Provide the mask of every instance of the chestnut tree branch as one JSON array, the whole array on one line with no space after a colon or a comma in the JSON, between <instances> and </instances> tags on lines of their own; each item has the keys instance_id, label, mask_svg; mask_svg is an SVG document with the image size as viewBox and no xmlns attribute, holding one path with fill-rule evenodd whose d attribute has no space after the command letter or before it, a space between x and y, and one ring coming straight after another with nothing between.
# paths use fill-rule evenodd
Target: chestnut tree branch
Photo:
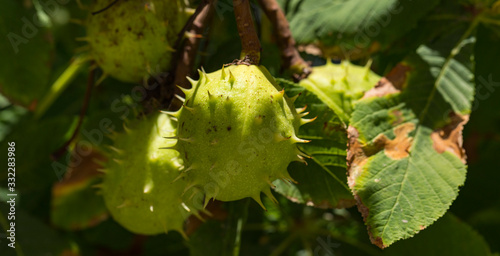
<instances>
[{"instance_id":1,"label":"chestnut tree branch","mask_svg":"<svg viewBox=\"0 0 500 256\"><path fill-rule=\"evenodd\" d=\"M51 159L56 161L66 153L71 143L77 138L89 105L93 88L95 83L95 69L90 69L88 76L86 90L84 98L83 105L80 112L77 125L70 138L60 147L56 151L51 154Z\"/></svg>"},{"instance_id":2,"label":"chestnut tree branch","mask_svg":"<svg viewBox=\"0 0 500 256\"><path fill-rule=\"evenodd\" d=\"M233 6L237 25L238 31L241 41L242 49L240 57L242 63L253 65L259 65L260 59L261 45L253 22L252 17L249 0L233 0Z\"/></svg>"},{"instance_id":3,"label":"chestnut tree branch","mask_svg":"<svg viewBox=\"0 0 500 256\"><path fill-rule=\"evenodd\" d=\"M173 84L175 88L175 94L182 95L182 91L175 86L179 86L185 88L189 88L190 84L186 78L188 76L192 76L193 68L200 42L205 28L213 16L213 5L217 0L203 0L194 13L179 36L179 38L185 37L184 44L182 50L178 51L176 58L173 58L177 61L175 64L176 68L175 73L175 78ZM183 104L177 98L172 97L169 109L178 109ZM180 49L180 42L175 45L178 45L177 49Z\"/></svg>"},{"instance_id":4,"label":"chestnut tree branch","mask_svg":"<svg viewBox=\"0 0 500 256\"><path fill-rule=\"evenodd\" d=\"M261 7L270 21L277 36L278 45L281 50L281 54L283 62L284 68L289 69L295 74L297 79L305 78L311 71L310 65L305 61L304 61L295 47L295 41L291 33L287 19L276 0L258 0Z\"/></svg>"}]
</instances>

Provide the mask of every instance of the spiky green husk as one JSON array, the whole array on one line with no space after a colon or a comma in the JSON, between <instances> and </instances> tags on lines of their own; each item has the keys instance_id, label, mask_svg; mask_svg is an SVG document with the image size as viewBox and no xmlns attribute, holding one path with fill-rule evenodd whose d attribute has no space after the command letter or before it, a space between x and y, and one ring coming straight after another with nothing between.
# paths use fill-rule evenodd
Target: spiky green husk
<instances>
[{"instance_id":1,"label":"spiky green husk","mask_svg":"<svg viewBox=\"0 0 500 256\"><path fill-rule=\"evenodd\" d=\"M310 75L305 79L301 80L299 84L315 94L332 109L345 122L349 122L349 117L353 110L353 103L364 95L364 93L373 87L381 78L370 70L370 62L365 67L354 65L347 61L337 64L327 61L326 65L313 67Z\"/></svg>"},{"instance_id":2,"label":"spiky green husk","mask_svg":"<svg viewBox=\"0 0 500 256\"><path fill-rule=\"evenodd\" d=\"M116 135L114 143L110 150L109 158L104 171L104 179L102 190L106 205L114 219L129 230L135 233L150 235L175 230L183 233L183 223L190 213L197 213L191 199L182 196L187 183L182 178L173 183L172 182L179 174L178 170L181 165L177 150L159 149L165 146L169 146L169 141L163 137L172 136L174 128L170 120L166 115L157 114L145 120L138 120L132 123L125 133Z\"/></svg>"},{"instance_id":3,"label":"spiky green husk","mask_svg":"<svg viewBox=\"0 0 500 256\"><path fill-rule=\"evenodd\" d=\"M191 187L196 187L205 193L205 202L212 198L223 201L230 201L250 197L260 203L260 193L263 192L274 200L270 190L271 182L277 179L291 180L286 168L292 160L302 161L296 142L305 142L297 137L298 128L302 120L293 107L293 104L276 84L274 79L264 67L252 65L233 65L209 74L200 71L200 81L191 81L193 88L185 91L186 99L182 108L172 115L178 116L177 143L174 148L178 150L184 162L183 174L187 177Z\"/></svg>"},{"instance_id":4,"label":"spiky green husk","mask_svg":"<svg viewBox=\"0 0 500 256\"><path fill-rule=\"evenodd\" d=\"M152 74L162 72L169 68L173 51L172 47L184 23L185 16L176 0L161 1L157 0L150 0L146 1L119 1L109 8L102 12L94 15L90 14L86 22L87 36L91 49L91 53L97 63L105 73L125 82L138 82ZM92 5L91 10L95 11L103 9L110 4L113 0L98 0Z\"/></svg>"}]
</instances>

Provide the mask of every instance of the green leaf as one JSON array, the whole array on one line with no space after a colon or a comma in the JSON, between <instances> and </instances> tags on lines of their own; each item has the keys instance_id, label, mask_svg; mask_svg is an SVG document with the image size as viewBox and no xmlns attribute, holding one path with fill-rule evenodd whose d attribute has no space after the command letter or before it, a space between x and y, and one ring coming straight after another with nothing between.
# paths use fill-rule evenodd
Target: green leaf
<instances>
[{"instance_id":1,"label":"green leaf","mask_svg":"<svg viewBox=\"0 0 500 256\"><path fill-rule=\"evenodd\" d=\"M293 163L289 165L288 170L292 178L298 182L295 185L278 180L273 183L276 187L276 191L295 202L323 208L341 208L353 206L353 198L347 186L346 167L345 163L346 149L346 132L342 123L334 112L314 94L295 84L279 79L278 82L282 85L286 87L287 94L292 95L301 94L295 102L295 106L303 106L307 105L308 117L318 117L315 121L302 126L299 131L299 137L307 140L311 140L311 142L299 145L299 149L311 157L310 159L306 159L307 165L303 163Z\"/></svg>"},{"instance_id":2,"label":"green leaf","mask_svg":"<svg viewBox=\"0 0 500 256\"><path fill-rule=\"evenodd\" d=\"M1 108L0 115L0 142L11 132L11 129L19 120L26 112L25 108L19 106L13 105L4 97L0 94L0 110Z\"/></svg>"},{"instance_id":3,"label":"green leaf","mask_svg":"<svg viewBox=\"0 0 500 256\"><path fill-rule=\"evenodd\" d=\"M82 156L82 163L78 165L69 167L64 178L61 182L54 184L52 191L52 203L51 217L52 223L61 228L68 230L76 230L83 229L98 224L108 216L106 207L101 195L97 195L96 185L102 181L98 169L103 167L95 161L105 161L106 159L96 151L92 151L87 155Z\"/></svg>"},{"instance_id":4,"label":"green leaf","mask_svg":"<svg viewBox=\"0 0 500 256\"><path fill-rule=\"evenodd\" d=\"M38 118L44 114L45 112L60 95L67 87L81 70L84 67L86 67L85 63L88 59L88 57L84 55L78 56L70 63L66 69L58 78L52 85L50 89L46 95L41 100L35 112L35 117Z\"/></svg>"},{"instance_id":5,"label":"green leaf","mask_svg":"<svg viewBox=\"0 0 500 256\"><path fill-rule=\"evenodd\" d=\"M358 208L363 215L373 243L382 248L386 247L398 240L408 238L430 225L444 214L458 194L458 187L464 184L466 171L465 160L465 153L462 148L462 126L467 122L474 91L471 68L472 49L474 40L468 37L475 26L474 22L465 33L461 30L445 36L431 45L424 45L387 75L376 88L366 93L363 99L358 102L355 108L348 131L350 137L348 157L349 167L349 184L357 200ZM448 44L458 42L454 47Z\"/></svg>"},{"instance_id":6,"label":"green leaf","mask_svg":"<svg viewBox=\"0 0 500 256\"><path fill-rule=\"evenodd\" d=\"M16 180L16 188L24 192L33 191L49 187L55 181L61 178L65 171L70 161L64 158L57 161L52 161L50 155L63 144L70 137L73 130L69 128L74 120L70 117L60 116L39 120L34 120L31 115L25 115L16 125L11 128L11 133L6 137L4 141L9 142L15 142L16 146L15 156L16 158L16 173L20 178ZM7 162L7 153L0 156L1 161ZM0 176L0 182L6 182L7 176ZM2 150L7 150L8 145L5 142L2 146Z\"/></svg>"},{"instance_id":7,"label":"green leaf","mask_svg":"<svg viewBox=\"0 0 500 256\"><path fill-rule=\"evenodd\" d=\"M480 235L468 225L460 220L452 214L448 213L433 225L410 240L403 241L385 250L383 255L392 256L398 256L402 255L409 256L419 256L423 255L430 256L440 256L444 255L463 256L477 256L475 255L487 256L492 255L487 243L485 242L484 238Z\"/></svg>"},{"instance_id":8,"label":"green leaf","mask_svg":"<svg viewBox=\"0 0 500 256\"><path fill-rule=\"evenodd\" d=\"M325 65L312 68L312 73L305 79L301 80L299 84L316 95L323 102L337 114L343 122L348 122L353 109L353 105L355 101L363 96L364 92L372 88L381 78L377 75L369 70L369 64L365 67L356 66L351 64L347 61L337 64L329 62Z\"/></svg>"},{"instance_id":9,"label":"green leaf","mask_svg":"<svg viewBox=\"0 0 500 256\"><path fill-rule=\"evenodd\" d=\"M54 182L62 179L68 167L79 164L87 153L89 145L93 147L100 147L112 141L108 136L112 131L119 132L123 126L120 116L125 113L131 118L134 111L132 107L126 108L125 103L119 106L123 109L118 112L110 109L110 102L95 106L94 110L86 116L78 135L80 140L70 149L75 151L73 159L69 153L56 160L51 159L51 154L58 150L73 134L79 117L71 113L60 113L37 120L29 113L23 116L19 122L11 127L11 131L6 137L4 141L12 141L16 143L16 173L24 178L16 180L16 187L25 192L31 192L42 189L49 188ZM0 157L0 161L7 161L7 155L3 153ZM6 182L7 176L0 176L0 182ZM5 143L2 147L6 151L9 146ZM95 96L93 104L99 104L96 100ZM60 107L58 110L67 111ZM79 107L79 103L74 105Z\"/></svg>"},{"instance_id":10,"label":"green leaf","mask_svg":"<svg viewBox=\"0 0 500 256\"><path fill-rule=\"evenodd\" d=\"M382 1L372 0L352 0L348 1L338 0L316 0L314 1L287 1L283 8L287 11L287 17L290 21L290 26L293 34L298 43L303 44L316 43L323 51L324 56L333 57L338 56L353 59L387 47L390 43L404 35L414 27L421 18L425 16L440 0L425 1L397 0Z\"/></svg>"},{"instance_id":11,"label":"green leaf","mask_svg":"<svg viewBox=\"0 0 500 256\"><path fill-rule=\"evenodd\" d=\"M11 102L25 106L32 110L36 108L37 101L43 96L49 86L49 78L53 60L52 52L53 52L52 34L43 25L30 1L4 1L0 10L0 34L4 36L0 42L0 51L2 54L2 60L0 63L0 90Z\"/></svg>"}]
</instances>

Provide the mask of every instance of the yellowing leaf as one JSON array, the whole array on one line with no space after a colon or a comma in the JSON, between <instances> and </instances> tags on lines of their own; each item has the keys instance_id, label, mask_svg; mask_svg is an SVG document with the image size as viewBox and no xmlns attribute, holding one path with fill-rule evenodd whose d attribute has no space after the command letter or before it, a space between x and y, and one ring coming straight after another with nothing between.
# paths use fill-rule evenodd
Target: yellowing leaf
<instances>
[{"instance_id":1,"label":"yellowing leaf","mask_svg":"<svg viewBox=\"0 0 500 256\"><path fill-rule=\"evenodd\" d=\"M473 39L467 39L471 30L468 30L453 49L445 46L453 41L455 34L450 35L433 45L424 45L391 72L373 89L365 94L364 98L358 102L353 113L348 131L349 137L348 163L349 167L349 184L357 201L358 207L363 216L373 243L383 249L398 240L411 237L427 227L444 214L458 194L459 186L464 184L466 171L465 154L462 148L462 126L467 122L474 91L470 62Z\"/></svg>"}]
</instances>

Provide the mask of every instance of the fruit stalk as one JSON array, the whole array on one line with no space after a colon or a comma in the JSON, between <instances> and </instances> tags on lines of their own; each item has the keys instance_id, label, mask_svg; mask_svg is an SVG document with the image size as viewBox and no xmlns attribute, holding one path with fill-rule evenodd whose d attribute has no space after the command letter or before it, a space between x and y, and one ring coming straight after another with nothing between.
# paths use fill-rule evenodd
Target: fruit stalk
<instances>
[{"instance_id":1,"label":"fruit stalk","mask_svg":"<svg viewBox=\"0 0 500 256\"><path fill-rule=\"evenodd\" d=\"M281 50L281 54L283 62L284 68L290 69L296 75L296 79L299 80L308 76L311 72L309 64L305 61L304 61L295 47L295 41L291 33L288 22L284 14L276 0L258 0L259 4L269 19L277 36L278 45Z\"/></svg>"},{"instance_id":2,"label":"fruit stalk","mask_svg":"<svg viewBox=\"0 0 500 256\"><path fill-rule=\"evenodd\" d=\"M249 1L247 0L233 0L233 5L238 31L241 41L242 47L242 51L240 57L242 63L252 65L259 65L260 59L261 45L256 31L254 25L252 18Z\"/></svg>"}]
</instances>

